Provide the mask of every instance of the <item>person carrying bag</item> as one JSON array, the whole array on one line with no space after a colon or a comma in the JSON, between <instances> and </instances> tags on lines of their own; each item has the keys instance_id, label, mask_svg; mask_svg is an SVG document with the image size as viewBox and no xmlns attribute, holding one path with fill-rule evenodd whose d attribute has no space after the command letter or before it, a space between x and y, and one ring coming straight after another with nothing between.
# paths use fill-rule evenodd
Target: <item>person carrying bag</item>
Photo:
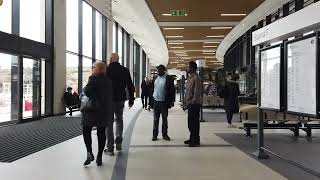
<instances>
[{"instance_id":1,"label":"person carrying bag","mask_svg":"<svg viewBox=\"0 0 320 180\"><path fill-rule=\"evenodd\" d=\"M84 165L89 165L95 159L92 150L92 143L91 132L93 127L97 127L98 145L98 152L96 160L96 164L101 167L102 163L102 156L104 148L106 141L106 137L105 130L108 125L112 124L113 120L112 91L112 82L105 76L106 68L106 64L102 62L97 62L93 64L92 70L92 74L89 78L88 83L83 90L80 97L81 104L80 105L80 109L82 116L82 122L84 142L85 142L87 153L87 158L84 163Z\"/></svg>"}]
</instances>

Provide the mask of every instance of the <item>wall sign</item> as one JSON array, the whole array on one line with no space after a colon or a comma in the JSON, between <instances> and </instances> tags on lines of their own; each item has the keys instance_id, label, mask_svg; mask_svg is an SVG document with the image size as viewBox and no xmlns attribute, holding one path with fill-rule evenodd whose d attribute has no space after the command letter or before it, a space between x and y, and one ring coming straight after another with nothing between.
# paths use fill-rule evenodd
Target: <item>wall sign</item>
<instances>
[{"instance_id":1,"label":"wall sign","mask_svg":"<svg viewBox=\"0 0 320 180\"><path fill-rule=\"evenodd\" d=\"M252 35L252 45L255 46L266 42L273 41L277 41L290 38L301 32L302 33L307 32L313 30L318 27L320 27L320 1L319 1L301 10L281 19L253 32Z\"/></svg>"}]
</instances>

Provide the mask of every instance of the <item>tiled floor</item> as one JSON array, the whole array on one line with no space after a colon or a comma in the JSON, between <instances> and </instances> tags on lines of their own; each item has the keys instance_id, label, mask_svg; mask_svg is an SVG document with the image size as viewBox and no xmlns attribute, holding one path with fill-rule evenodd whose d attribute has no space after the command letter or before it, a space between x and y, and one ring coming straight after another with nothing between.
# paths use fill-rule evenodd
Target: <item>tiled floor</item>
<instances>
[{"instance_id":1,"label":"tiled floor","mask_svg":"<svg viewBox=\"0 0 320 180\"><path fill-rule=\"evenodd\" d=\"M201 142L203 146L198 148L191 148L183 146L183 142L188 136L186 117L185 113L177 107L169 111L169 131L172 141L168 142L161 140L155 142L151 141L152 129L152 113L147 111L143 111L136 121L133 132L127 161L128 163L124 165L115 165L118 160L116 156L112 157L104 156L104 166L98 168L94 163L86 168L82 166L85 156L85 148L81 136L34 154L9 164L0 164L0 180L19 180L23 179L38 180L111 180L122 180L111 176L115 169L126 174L126 180L181 180L222 180L226 179L239 180L261 180L266 179L279 180L285 178L242 152L217 136L213 134L213 129L231 133L240 130L234 129L227 129L224 123L201 123ZM141 104L137 103L133 108L125 111L125 125L126 129L135 112L140 110ZM93 143L94 151L97 152L97 143L95 137Z\"/></svg>"}]
</instances>

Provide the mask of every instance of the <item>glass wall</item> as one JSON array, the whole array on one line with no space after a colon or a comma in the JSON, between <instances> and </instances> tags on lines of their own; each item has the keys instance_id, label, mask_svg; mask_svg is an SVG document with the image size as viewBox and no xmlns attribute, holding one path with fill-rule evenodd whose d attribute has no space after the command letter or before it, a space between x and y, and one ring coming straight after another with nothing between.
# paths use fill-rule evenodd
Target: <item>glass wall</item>
<instances>
[{"instance_id":1,"label":"glass wall","mask_svg":"<svg viewBox=\"0 0 320 180\"><path fill-rule=\"evenodd\" d=\"M123 63L123 56L122 58L123 54L123 46L122 48L123 40L122 30L121 26L118 26L118 40L117 38L118 44L117 42L118 46L119 61L122 65Z\"/></svg>"},{"instance_id":2,"label":"glass wall","mask_svg":"<svg viewBox=\"0 0 320 180\"><path fill-rule=\"evenodd\" d=\"M66 78L67 82L66 83L67 87L72 87L74 92L81 92L83 88L87 83L92 70L92 63L98 60L101 61L103 56L103 37L105 37L107 29L103 29L103 22L107 20L104 16L87 3L85 1L73 0L67 0L67 27L67 42L66 69L67 73ZM82 7L82 11L79 11L79 7ZM79 48L79 44L81 44L83 48ZM80 20L82 20L81 25L79 28ZM77 18L82 16L82 19Z\"/></svg>"},{"instance_id":3,"label":"glass wall","mask_svg":"<svg viewBox=\"0 0 320 180\"><path fill-rule=\"evenodd\" d=\"M92 57L92 32L93 34L92 29L92 7L85 2L83 1L83 9L82 32L82 46L83 50L82 55L84 55L88 57Z\"/></svg>"},{"instance_id":4,"label":"glass wall","mask_svg":"<svg viewBox=\"0 0 320 180\"><path fill-rule=\"evenodd\" d=\"M20 3L20 36L25 38L44 43L45 41L45 1L43 0L21 0Z\"/></svg>"},{"instance_id":5,"label":"glass wall","mask_svg":"<svg viewBox=\"0 0 320 180\"><path fill-rule=\"evenodd\" d=\"M112 50L113 52L117 52L117 37L116 33L117 35L117 30L116 26L117 26L115 22L113 24L113 28L112 33L113 31L112 35L113 33L112 39L113 45L112 48L113 46Z\"/></svg>"},{"instance_id":6,"label":"glass wall","mask_svg":"<svg viewBox=\"0 0 320 180\"><path fill-rule=\"evenodd\" d=\"M95 34L96 36L95 45L96 51L95 56L97 57L94 57L98 60L102 61L102 24L103 20L102 15L98 12L96 10L96 27L95 32L96 30Z\"/></svg>"},{"instance_id":7,"label":"glass wall","mask_svg":"<svg viewBox=\"0 0 320 180\"><path fill-rule=\"evenodd\" d=\"M1 4L0 13L0 31L8 33L11 33L12 15L11 17L12 6L12 2L11 0L9 1L4 1L2 5Z\"/></svg>"}]
</instances>

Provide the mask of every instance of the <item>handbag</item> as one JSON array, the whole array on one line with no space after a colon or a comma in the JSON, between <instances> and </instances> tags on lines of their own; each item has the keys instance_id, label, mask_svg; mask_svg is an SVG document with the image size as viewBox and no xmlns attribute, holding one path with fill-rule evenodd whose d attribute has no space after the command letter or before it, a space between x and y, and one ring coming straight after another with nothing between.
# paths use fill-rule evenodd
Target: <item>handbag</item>
<instances>
[{"instance_id":1,"label":"handbag","mask_svg":"<svg viewBox=\"0 0 320 180\"><path fill-rule=\"evenodd\" d=\"M82 92L80 96L80 112L93 112L97 111L96 101L95 100L90 98L87 96Z\"/></svg>"}]
</instances>

